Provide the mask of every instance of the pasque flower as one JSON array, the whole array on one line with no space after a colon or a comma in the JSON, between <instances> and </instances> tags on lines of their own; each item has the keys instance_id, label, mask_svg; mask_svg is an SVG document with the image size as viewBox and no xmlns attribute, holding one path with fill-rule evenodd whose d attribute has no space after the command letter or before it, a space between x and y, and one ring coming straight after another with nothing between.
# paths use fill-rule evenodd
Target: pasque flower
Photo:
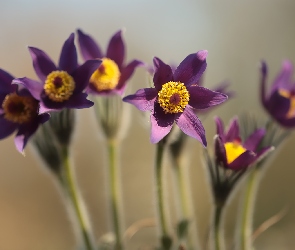
<instances>
[{"instance_id":1,"label":"pasque flower","mask_svg":"<svg viewBox=\"0 0 295 250\"><path fill-rule=\"evenodd\" d=\"M131 77L136 67L143 64L140 60L133 60L129 63L125 65L124 61L125 57L125 47L124 43L122 39L122 31L119 31L113 35L108 44L107 52L103 54L99 46L92 37L84 33L80 30L78 30L78 39L82 55L85 60L95 59L98 58L102 59L102 63L92 75L89 82L89 86L87 92L94 94L100 94L104 95L113 94L117 94L122 95L126 87L127 80Z\"/></svg>"},{"instance_id":2,"label":"pasque flower","mask_svg":"<svg viewBox=\"0 0 295 250\"><path fill-rule=\"evenodd\" d=\"M3 139L10 135L15 131L17 131L15 138L15 144L18 151L21 152L23 151L29 139L34 133L37 129L39 125L45 122L49 119L50 115L46 113L40 114L39 111L39 101L35 99L27 89L21 87L16 84L12 84L14 77L4 70L0 69L0 104L1 102L0 111L0 139Z\"/></svg>"},{"instance_id":3,"label":"pasque flower","mask_svg":"<svg viewBox=\"0 0 295 250\"><path fill-rule=\"evenodd\" d=\"M91 74L101 65L101 60L89 60L80 66L78 64L76 47L74 43L74 34L71 34L62 47L58 66L57 67L47 54L41 50L33 47L28 47L33 61L33 65L36 73L40 79L42 83L28 78L20 78L14 81L21 84L30 90L33 96L37 99L41 101L41 110L60 110L64 108L87 108L93 106L93 102L86 99L87 94L82 92L87 87Z\"/></svg>"},{"instance_id":4,"label":"pasque flower","mask_svg":"<svg viewBox=\"0 0 295 250\"><path fill-rule=\"evenodd\" d=\"M281 70L273 82L269 93L266 93L266 81L268 73L268 68L266 63L262 61L261 70L261 100L264 107L273 118L280 124L285 127L290 128L295 126L295 81L292 82L293 66L291 62L286 60L282 64Z\"/></svg>"},{"instance_id":5,"label":"pasque flower","mask_svg":"<svg viewBox=\"0 0 295 250\"><path fill-rule=\"evenodd\" d=\"M217 134L215 138L215 154L216 160L218 165L221 165L225 168L230 169L235 171L244 170L252 164L256 162L269 152L273 148L270 146L260 149L259 146L267 131L263 128L256 129L244 142L241 141L239 124L237 118L235 118L230 122L229 127L225 132L224 128L223 123L221 119L217 117L216 120L217 130Z\"/></svg>"},{"instance_id":6,"label":"pasque flower","mask_svg":"<svg viewBox=\"0 0 295 250\"><path fill-rule=\"evenodd\" d=\"M207 145L204 128L201 122L195 114L193 109L204 109L224 102L228 97L224 94L215 92L203 87L198 86L197 83L206 68L206 61L207 51L203 50L187 56L173 72L171 67L163 62L158 58L154 58L155 73L153 78L154 88L146 88L138 90L134 95L126 96L123 101L128 102L136 106L139 110L146 111L151 111L151 143L157 143L169 133L174 123L174 121L184 133L200 141L205 146Z\"/></svg>"}]
</instances>

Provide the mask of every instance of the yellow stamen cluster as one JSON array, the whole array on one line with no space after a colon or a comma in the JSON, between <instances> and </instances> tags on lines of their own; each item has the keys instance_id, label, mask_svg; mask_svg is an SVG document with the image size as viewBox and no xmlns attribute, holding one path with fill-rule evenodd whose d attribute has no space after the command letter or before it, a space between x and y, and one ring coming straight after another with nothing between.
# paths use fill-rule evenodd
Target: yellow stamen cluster
<instances>
[{"instance_id":1,"label":"yellow stamen cluster","mask_svg":"<svg viewBox=\"0 0 295 250\"><path fill-rule=\"evenodd\" d=\"M68 72L62 71L52 71L47 77L45 82L44 89L46 94L49 98L50 99L55 102L62 102L68 100L72 95L75 88L75 82L72 76L67 73Z\"/></svg>"},{"instance_id":2,"label":"yellow stamen cluster","mask_svg":"<svg viewBox=\"0 0 295 250\"><path fill-rule=\"evenodd\" d=\"M231 163L242 154L247 150L238 142L234 141L235 142L228 142L224 144L226 152L227 163L229 164Z\"/></svg>"},{"instance_id":3,"label":"yellow stamen cluster","mask_svg":"<svg viewBox=\"0 0 295 250\"><path fill-rule=\"evenodd\" d=\"M112 90L117 86L121 75L118 65L112 60L108 58L102 58L102 63L99 67L92 75L90 79L90 83L97 91L101 91Z\"/></svg>"},{"instance_id":4,"label":"yellow stamen cluster","mask_svg":"<svg viewBox=\"0 0 295 250\"><path fill-rule=\"evenodd\" d=\"M163 109L165 113L171 113L169 114L183 112L189 101L190 97L189 93L187 89L183 83L170 81L171 82L166 83L162 85L162 89L158 92L158 102Z\"/></svg>"},{"instance_id":5,"label":"yellow stamen cluster","mask_svg":"<svg viewBox=\"0 0 295 250\"><path fill-rule=\"evenodd\" d=\"M20 96L15 93L11 93L6 96L2 104L2 106L4 113L4 118L12 122L21 124L26 123L32 120L33 117L37 115L38 107L38 103L34 98L27 96Z\"/></svg>"},{"instance_id":6,"label":"yellow stamen cluster","mask_svg":"<svg viewBox=\"0 0 295 250\"><path fill-rule=\"evenodd\" d=\"M279 92L280 95L290 100L290 106L288 111L286 115L286 118L291 119L289 118L294 118L295 116L295 95L293 94L289 91L284 89L280 89Z\"/></svg>"}]
</instances>

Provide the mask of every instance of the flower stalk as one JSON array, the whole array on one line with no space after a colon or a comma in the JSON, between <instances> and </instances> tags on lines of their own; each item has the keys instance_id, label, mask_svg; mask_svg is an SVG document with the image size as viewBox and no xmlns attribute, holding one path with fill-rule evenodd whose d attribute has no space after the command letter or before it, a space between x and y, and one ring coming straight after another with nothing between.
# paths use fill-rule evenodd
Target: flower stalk
<instances>
[{"instance_id":1,"label":"flower stalk","mask_svg":"<svg viewBox=\"0 0 295 250\"><path fill-rule=\"evenodd\" d=\"M215 206L214 217L214 249L217 250L221 250L223 249L222 244L222 237L221 220L222 216L221 216L223 211L224 205L222 204L218 204Z\"/></svg>"}]
</instances>

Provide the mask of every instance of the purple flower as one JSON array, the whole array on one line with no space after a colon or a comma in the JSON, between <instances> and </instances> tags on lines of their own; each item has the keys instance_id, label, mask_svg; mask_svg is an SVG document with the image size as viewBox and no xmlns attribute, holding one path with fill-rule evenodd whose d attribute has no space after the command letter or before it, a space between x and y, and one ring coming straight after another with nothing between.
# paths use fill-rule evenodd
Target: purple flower
<instances>
[{"instance_id":1,"label":"purple flower","mask_svg":"<svg viewBox=\"0 0 295 250\"><path fill-rule=\"evenodd\" d=\"M15 144L18 151L22 153L29 139L34 133L37 129L39 125L47 121L50 117L48 113L40 114L39 111L39 101L34 98L28 90L24 88L19 88L18 84L12 84L14 77L4 70L0 69L0 101L1 105L0 110L0 139L3 139L10 135L15 131L17 132L15 139Z\"/></svg>"},{"instance_id":2,"label":"purple flower","mask_svg":"<svg viewBox=\"0 0 295 250\"><path fill-rule=\"evenodd\" d=\"M159 58L154 58L155 73L153 79L155 88L146 88L138 90L134 95L130 95L122 99L136 106L139 110L146 111L151 111L151 143L157 143L169 133L174 123L174 121L184 133L200 141L205 146L207 145L204 128L201 122L195 114L193 109L205 109L212 106L220 104L226 100L227 96L221 93L215 92L200 86L196 85L206 68L206 61L207 51L204 50L187 56L173 72L171 67L162 62Z\"/></svg>"},{"instance_id":3,"label":"purple flower","mask_svg":"<svg viewBox=\"0 0 295 250\"><path fill-rule=\"evenodd\" d=\"M277 76L272 85L271 90L267 94L266 87L266 82L268 71L266 63L262 61L261 72L261 100L264 107L271 116L281 125L285 127L290 128L295 126L295 82L292 82L293 66L290 61L284 61L280 72Z\"/></svg>"},{"instance_id":4,"label":"purple flower","mask_svg":"<svg viewBox=\"0 0 295 250\"><path fill-rule=\"evenodd\" d=\"M35 98L41 101L41 107L42 111L47 110L60 110L64 108L90 108L94 103L86 99L87 94L82 92L87 87L91 74L101 65L101 60L90 60L79 66L78 64L76 47L74 43L74 34L71 34L62 47L58 66L57 67L47 54L41 50L33 47L29 47L35 71L42 83L26 78L20 78L15 80L15 82L21 84L30 90L30 91Z\"/></svg>"},{"instance_id":5,"label":"purple flower","mask_svg":"<svg viewBox=\"0 0 295 250\"><path fill-rule=\"evenodd\" d=\"M237 171L245 169L259 160L269 152L273 147L265 147L258 151L259 145L261 141L264 137L266 133L266 129L262 128L256 130L243 142L241 141L238 120L239 119L235 118L231 121L228 130L224 131L223 123L221 119L217 117L216 120L217 130L217 134L215 138L215 153L216 161L220 164L225 168L230 169Z\"/></svg>"},{"instance_id":6,"label":"purple flower","mask_svg":"<svg viewBox=\"0 0 295 250\"><path fill-rule=\"evenodd\" d=\"M125 46L121 36L122 30L115 33L109 42L106 54L105 55L102 53L100 48L93 38L87 35L80 30L78 30L78 39L80 47L81 52L84 60L96 59L97 58L102 59L102 63L92 75L90 79L89 84L87 91L92 94L99 94L103 95L116 94L122 95L126 87L127 80L131 77L134 71L137 66L144 65L141 61L137 60L133 60L126 65L124 64L125 54Z\"/></svg>"}]
</instances>

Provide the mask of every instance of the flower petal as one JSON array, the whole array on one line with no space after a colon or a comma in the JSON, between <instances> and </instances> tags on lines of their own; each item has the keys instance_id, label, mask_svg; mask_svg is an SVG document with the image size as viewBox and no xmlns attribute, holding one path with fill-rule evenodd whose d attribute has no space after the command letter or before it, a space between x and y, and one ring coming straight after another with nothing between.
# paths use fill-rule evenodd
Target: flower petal
<instances>
[{"instance_id":1,"label":"flower petal","mask_svg":"<svg viewBox=\"0 0 295 250\"><path fill-rule=\"evenodd\" d=\"M78 40L80 47L81 53L85 61L92 59L102 58L103 56L100 48L93 38L90 36L82 32L83 31L79 29L77 30L78 36Z\"/></svg>"},{"instance_id":2,"label":"flower petal","mask_svg":"<svg viewBox=\"0 0 295 250\"><path fill-rule=\"evenodd\" d=\"M188 55L180 64L177 68L174 73L174 79L175 81L179 81L183 83L187 86L189 86L198 82L201 76L205 70L207 65L206 60L206 59L208 52L205 50L201 50L196 53Z\"/></svg>"},{"instance_id":3,"label":"flower petal","mask_svg":"<svg viewBox=\"0 0 295 250\"><path fill-rule=\"evenodd\" d=\"M151 123L151 132L150 139L152 143L157 143L167 135L171 130L175 120L175 114L165 114L164 110L163 110L157 102L155 102L154 108L153 112L150 117Z\"/></svg>"},{"instance_id":4,"label":"flower petal","mask_svg":"<svg viewBox=\"0 0 295 250\"><path fill-rule=\"evenodd\" d=\"M37 81L33 80L29 78L23 77L25 78L18 78L13 80L13 83L22 85L23 86L27 89L28 89L31 94L35 99L40 100L40 97L43 90L43 84Z\"/></svg>"},{"instance_id":5,"label":"flower petal","mask_svg":"<svg viewBox=\"0 0 295 250\"><path fill-rule=\"evenodd\" d=\"M34 133L37 129L39 125L39 124L36 119L36 121L33 122L29 124L25 124L20 126L18 131L16 135L14 140L16 148L21 153L23 153L23 151L29 139Z\"/></svg>"},{"instance_id":6,"label":"flower petal","mask_svg":"<svg viewBox=\"0 0 295 250\"><path fill-rule=\"evenodd\" d=\"M72 75L75 81L76 85L74 92L74 93L78 93L83 91L87 86L89 82L89 80L94 71L100 66L102 61L97 59L95 60L89 60L87 61L76 69Z\"/></svg>"},{"instance_id":7,"label":"flower petal","mask_svg":"<svg viewBox=\"0 0 295 250\"><path fill-rule=\"evenodd\" d=\"M265 135L266 134L266 130L264 128L260 128L253 132L247 139L243 145L247 150L256 151L257 148L259 144Z\"/></svg>"},{"instance_id":8,"label":"flower petal","mask_svg":"<svg viewBox=\"0 0 295 250\"><path fill-rule=\"evenodd\" d=\"M218 163L223 165L223 167L227 167L227 161L226 152L223 141L220 135L218 133L216 136L215 134L214 140L215 156Z\"/></svg>"},{"instance_id":9,"label":"flower petal","mask_svg":"<svg viewBox=\"0 0 295 250\"><path fill-rule=\"evenodd\" d=\"M212 91L206 88L195 85L194 86L190 86L186 89L189 91L190 97L189 101L189 105L196 109L204 109L220 104L225 101L227 100L227 96L224 94L217 92Z\"/></svg>"},{"instance_id":10,"label":"flower petal","mask_svg":"<svg viewBox=\"0 0 295 250\"><path fill-rule=\"evenodd\" d=\"M154 108L154 104L157 96L157 92L155 88L146 88L142 89L139 89L135 94L131 95L129 95L123 98L123 101L132 104L138 109L142 111L152 110Z\"/></svg>"},{"instance_id":11,"label":"flower petal","mask_svg":"<svg viewBox=\"0 0 295 250\"><path fill-rule=\"evenodd\" d=\"M270 98L266 101L265 106L266 109L270 114L272 116L276 119L278 120L282 120L287 119L287 113L289 112L290 106L290 99L288 98L286 98L281 95L280 95L279 91L276 91L271 94Z\"/></svg>"},{"instance_id":12,"label":"flower petal","mask_svg":"<svg viewBox=\"0 0 295 250\"><path fill-rule=\"evenodd\" d=\"M65 106L65 102L55 102L50 99L49 98L43 90L40 96L41 101L39 111L39 113L42 113L47 112L60 110L64 108Z\"/></svg>"},{"instance_id":13,"label":"flower petal","mask_svg":"<svg viewBox=\"0 0 295 250\"><path fill-rule=\"evenodd\" d=\"M222 141L225 141L224 129L224 125L222 120L218 117L215 117L216 128L216 132L220 137Z\"/></svg>"},{"instance_id":14,"label":"flower petal","mask_svg":"<svg viewBox=\"0 0 295 250\"><path fill-rule=\"evenodd\" d=\"M183 112L176 121L176 123L183 132L188 135L196 139L202 143L205 148L207 144L207 143L205 135L205 130L201 122L191 109L191 108L187 106Z\"/></svg>"},{"instance_id":15,"label":"flower petal","mask_svg":"<svg viewBox=\"0 0 295 250\"><path fill-rule=\"evenodd\" d=\"M33 66L35 70L36 74L37 74L41 81L45 81L47 77L47 75L51 73L53 71L57 70L57 68L53 62L46 53L39 49L33 47L29 47L29 51L31 55L33 62Z\"/></svg>"},{"instance_id":16,"label":"flower petal","mask_svg":"<svg viewBox=\"0 0 295 250\"><path fill-rule=\"evenodd\" d=\"M69 73L70 74L78 67L77 54L77 52L76 47L74 43L74 39L75 37L73 32L65 42L62 48L59 61L59 68Z\"/></svg>"},{"instance_id":17,"label":"flower petal","mask_svg":"<svg viewBox=\"0 0 295 250\"><path fill-rule=\"evenodd\" d=\"M0 139L3 139L7 137L13 133L17 128L18 125L15 123L11 122L7 120L2 116L0 116Z\"/></svg>"},{"instance_id":18,"label":"flower petal","mask_svg":"<svg viewBox=\"0 0 295 250\"><path fill-rule=\"evenodd\" d=\"M109 43L107 50L106 57L111 59L116 62L116 63L120 69L123 63L125 55L125 48L121 35L122 31L121 30L114 34Z\"/></svg>"},{"instance_id":19,"label":"flower petal","mask_svg":"<svg viewBox=\"0 0 295 250\"><path fill-rule=\"evenodd\" d=\"M271 88L271 93L278 90L279 89L285 89L290 90L292 86L291 83L292 76L293 72L293 66L291 62L286 60L282 62L281 71L275 79Z\"/></svg>"},{"instance_id":20,"label":"flower petal","mask_svg":"<svg viewBox=\"0 0 295 250\"><path fill-rule=\"evenodd\" d=\"M120 79L118 84L116 88L121 95L124 91L126 86L126 82L132 75L136 67L143 65L144 65L144 63L138 60L134 60L130 62L126 67L122 68L121 73Z\"/></svg>"},{"instance_id":21,"label":"flower petal","mask_svg":"<svg viewBox=\"0 0 295 250\"><path fill-rule=\"evenodd\" d=\"M239 129L238 118L236 117L234 118L230 121L228 129L225 135L225 142L231 142L235 140L240 138L240 131Z\"/></svg>"},{"instance_id":22,"label":"flower petal","mask_svg":"<svg viewBox=\"0 0 295 250\"><path fill-rule=\"evenodd\" d=\"M163 84L164 84L170 81L173 81L173 73L171 67L160 60L159 58L155 57L153 60L154 65L155 69L155 73L153 79L154 85L155 87L158 91L161 90Z\"/></svg>"},{"instance_id":23,"label":"flower petal","mask_svg":"<svg viewBox=\"0 0 295 250\"><path fill-rule=\"evenodd\" d=\"M257 155L252 151L246 150L248 151L246 151L238 157L232 162L229 165L228 163L228 168L229 168L236 171L242 170L248 167L249 167L250 164L254 163L255 160Z\"/></svg>"},{"instance_id":24,"label":"flower petal","mask_svg":"<svg viewBox=\"0 0 295 250\"><path fill-rule=\"evenodd\" d=\"M66 103L65 107L70 108L80 109L92 107L94 104L93 102L87 99L87 96L89 96L85 93L78 93L80 94L73 95Z\"/></svg>"},{"instance_id":25,"label":"flower petal","mask_svg":"<svg viewBox=\"0 0 295 250\"><path fill-rule=\"evenodd\" d=\"M11 92L11 86L12 80L15 78L7 72L2 69L0 69L0 93L4 93L6 94Z\"/></svg>"}]
</instances>

